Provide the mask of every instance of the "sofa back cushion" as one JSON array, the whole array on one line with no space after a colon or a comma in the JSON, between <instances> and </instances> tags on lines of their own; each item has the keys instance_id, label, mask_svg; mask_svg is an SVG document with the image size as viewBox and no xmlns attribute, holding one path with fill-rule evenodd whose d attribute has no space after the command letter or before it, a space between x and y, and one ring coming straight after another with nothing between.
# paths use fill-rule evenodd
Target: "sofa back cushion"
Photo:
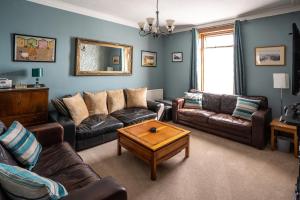
<instances>
[{"instance_id":1,"label":"sofa back cushion","mask_svg":"<svg viewBox=\"0 0 300 200\"><path fill-rule=\"evenodd\" d=\"M205 110L214 111L212 112L220 113L221 99L222 95L207 93L203 93L202 102L202 108Z\"/></svg>"},{"instance_id":2,"label":"sofa back cushion","mask_svg":"<svg viewBox=\"0 0 300 200\"><path fill-rule=\"evenodd\" d=\"M17 163L11 155L1 143L0 145L0 163L2 163L12 165L17 165ZM7 129L4 123L0 121L0 137Z\"/></svg>"},{"instance_id":3,"label":"sofa back cushion","mask_svg":"<svg viewBox=\"0 0 300 200\"><path fill-rule=\"evenodd\" d=\"M146 101L147 93L147 88L138 88L136 89L126 89L124 90L126 94L126 100L127 108L147 108L147 99Z\"/></svg>"},{"instance_id":4,"label":"sofa back cushion","mask_svg":"<svg viewBox=\"0 0 300 200\"><path fill-rule=\"evenodd\" d=\"M71 97L65 98L63 98L63 101L65 105L66 105L73 120L75 125L77 126L85 119L89 116L89 113L86 105L80 93L77 93L77 94Z\"/></svg>"},{"instance_id":5,"label":"sofa back cushion","mask_svg":"<svg viewBox=\"0 0 300 200\"><path fill-rule=\"evenodd\" d=\"M125 98L124 92L123 89L118 89L120 90L113 90L107 91L107 96L108 112L110 113L115 112L115 111L124 109L126 107Z\"/></svg>"},{"instance_id":6,"label":"sofa back cushion","mask_svg":"<svg viewBox=\"0 0 300 200\"><path fill-rule=\"evenodd\" d=\"M89 92L85 92L83 93L83 97L87 107L90 116L97 114L102 114L106 115L108 114L107 103L107 95L106 91L101 91L103 92L97 92L93 93Z\"/></svg>"},{"instance_id":7,"label":"sofa back cushion","mask_svg":"<svg viewBox=\"0 0 300 200\"><path fill-rule=\"evenodd\" d=\"M226 114L230 114L231 116L236 106L237 100L237 96L233 95L222 95L221 99L220 112Z\"/></svg>"}]
</instances>

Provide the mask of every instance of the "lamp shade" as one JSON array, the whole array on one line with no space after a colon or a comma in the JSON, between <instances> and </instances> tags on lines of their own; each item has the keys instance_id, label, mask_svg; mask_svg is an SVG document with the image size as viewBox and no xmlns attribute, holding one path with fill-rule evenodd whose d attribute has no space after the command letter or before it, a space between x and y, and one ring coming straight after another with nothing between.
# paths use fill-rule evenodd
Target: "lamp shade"
<instances>
[{"instance_id":1,"label":"lamp shade","mask_svg":"<svg viewBox=\"0 0 300 200\"><path fill-rule=\"evenodd\" d=\"M289 75L286 73L274 73L273 76L273 86L274 88L287 89L289 88Z\"/></svg>"},{"instance_id":2,"label":"lamp shade","mask_svg":"<svg viewBox=\"0 0 300 200\"><path fill-rule=\"evenodd\" d=\"M43 68L32 68L32 77L42 77L43 75Z\"/></svg>"}]
</instances>

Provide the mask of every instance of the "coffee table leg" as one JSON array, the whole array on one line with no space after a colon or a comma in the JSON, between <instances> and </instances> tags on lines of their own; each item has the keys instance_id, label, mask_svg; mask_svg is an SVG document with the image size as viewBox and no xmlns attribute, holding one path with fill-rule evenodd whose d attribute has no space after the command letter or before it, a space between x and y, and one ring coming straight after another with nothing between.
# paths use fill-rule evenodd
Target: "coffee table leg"
<instances>
[{"instance_id":1,"label":"coffee table leg","mask_svg":"<svg viewBox=\"0 0 300 200\"><path fill-rule=\"evenodd\" d=\"M156 180L157 174L157 168L155 156L153 156L153 158L151 160L151 180Z\"/></svg>"},{"instance_id":2,"label":"coffee table leg","mask_svg":"<svg viewBox=\"0 0 300 200\"><path fill-rule=\"evenodd\" d=\"M189 156L189 143L188 145L185 149L185 158L188 158Z\"/></svg>"},{"instance_id":3,"label":"coffee table leg","mask_svg":"<svg viewBox=\"0 0 300 200\"><path fill-rule=\"evenodd\" d=\"M120 139L118 136L118 148L117 146L118 155L120 156L122 152L121 150Z\"/></svg>"}]
</instances>

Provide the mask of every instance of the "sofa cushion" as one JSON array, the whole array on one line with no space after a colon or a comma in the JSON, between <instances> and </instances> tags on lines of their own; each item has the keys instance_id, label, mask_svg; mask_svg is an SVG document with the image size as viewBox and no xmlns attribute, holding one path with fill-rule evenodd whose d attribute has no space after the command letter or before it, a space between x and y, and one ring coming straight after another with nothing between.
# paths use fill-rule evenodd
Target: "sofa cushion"
<instances>
[{"instance_id":1,"label":"sofa cushion","mask_svg":"<svg viewBox=\"0 0 300 200\"><path fill-rule=\"evenodd\" d=\"M7 195L12 199L59 199L69 194L64 187L64 186L50 179L40 176L35 173L25 169L17 166L13 166L0 163L0 177L1 187L6 191Z\"/></svg>"},{"instance_id":2,"label":"sofa cushion","mask_svg":"<svg viewBox=\"0 0 300 200\"><path fill-rule=\"evenodd\" d=\"M81 188L96 181L100 179L100 177L90 169L90 167L83 162L79 155L75 153L75 152L69 144L65 142L65 143L56 144L48 148L46 148L42 151L41 156L36 166L33 170L36 173L42 176L47 177L64 185L68 192L76 189Z\"/></svg>"},{"instance_id":3,"label":"sofa cushion","mask_svg":"<svg viewBox=\"0 0 300 200\"><path fill-rule=\"evenodd\" d=\"M202 100L203 94L201 93L191 93L185 92L184 100L185 98L184 107L185 108L189 108L202 109Z\"/></svg>"},{"instance_id":4,"label":"sofa cushion","mask_svg":"<svg viewBox=\"0 0 300 200\"><path fill-rule=\"evenodd\" d=\"M157 113L151 111L146 109L138 108L127 108L129 109L125 109L117 111L111 114L114 117L123 122L125 126L138 123L145 120L154 119L157 117Z\"/></svg>"},{"instance_id":5,"label":"sofa cushion","mask_svg":"<svg viewBox=\"0 0 300 200\"><path fill-rule=\"evenodd\" d=\"M70 117L70 113L69 113L68 109L63 101L63 98L67 98L72 96L70 95L65 95L65 96L57 98L52 99L51 102L54 107L58 113L64 116L69 117Z\"/></svg>"},{"instance_id":6,"label":"sofa cushion","mask_svg":"<svg viewBox=\"0 0 300 200\"><path fill-rule=\"evenodd\" d=\"M4 146L0 144L0 163L2 163L10 165L16 165L14 166L18 165L16 161L13 157L6 149Z\"/></svg>"},{"instance_id":7,"label":"sofa cushion","mask_svg":"<svg viewBox=\"0 0 300 200\"><path fill-rule=\"evenodd\" d=\"M37 140L33 133L32 133L23 127L24 126L17 121L14 121L5 133L0 136L0 140L1 144L5 146L12 154L16 160L17 160L24 165L23 166L30 170L35 166L40 154L42 147L40 143Z\"/></svg>"},{"instance_id":8,"label":"sofa cushion","mask_svg":"<svg viewBox=\"0 0 300 200\"><path fill-rule=\"evenodd\" d=\"M113 90L107 91L107 99L108 109L109 113L115 112L115 111L124 109L126 106L124 93L122 89L118 89L120 90Z\"/></svg>"},{"instance_id":9,"label":"sofa cushion","mask_svg":"<svg viewBox=\"0 0 300 200\"><path fill-rule=\"evenodd\" d=\"M232 116L248 120L251 120L252 115L258 108L260 104L260 100L249 99L238 97L236 107L232 115Z\"/></svg>"},{"instance_id":10,"label":"sofa cushion","mask_svg":"<svg viewBox=\"0 0 300 200\"><path fill-rule=\"evenodd\" d=\"M109 115L92 115L94 116L89 116L87 119L83 120L81 124L76 128L76 138L79 139L85 139L97 136L116 131L118 128L122 128L123 127L123 123L117 119Z\"/></svg>"},{"instance_id":11,"label":"sofa cushion","mask_svg":"<svg viewBox=\"0 0 300 200\"><path fill-rule=\"evenodd\" d=\"M236 106L237 98L237 96L233 95L222 95L221 100L220 112L222 113L229 114L231 115L233 112Z\"/></svg>"},{"instance_id":12,"label":"sofa cushion","mask_svg":"<svg viewBox=\"0 0 300 200\"><path fill-rule=\"evenodd\" d=\"M0 137L7 129L7 128L3 122L1 120L0 122Z\"/></svg>"},{"instance_id":13,"label":"sofa cushion","mask_svg":"<svg viewBox=\"0 0 300 200\"><path fill-rule=\"evenodd\" d=\"M71 97L65 98L63 98L63 100L68 109L73 121L75 122L73 123L77 126L85 119L89 116L89 113L85 103L80 93L77 93L77 94Z\"/></svg>"},{"instance_id":14,"label":"sofa cushion","mask_svg":"<svg viewBox=\"0 0 300 200\"><path fill-rule=\"evenodd\" d=\"M190 117L191 121L195 121L199 122L206 123L208 122L208 118L216 113L207 110L193 109L189 109L183 108L178 110L178 119L182 119L180 118L187 119L185 118Z\"/></svg>"},{"instance_id":15,"label":"sofa cushion","mask_svg":"<svg viewBox=\"0 0 300 200\"><path fill-rule=\"evenodd\" d=\"M203 92L202 106L204 110L207 110L212 111L218 113L220 112L221 99L221 95L216 94L204 93Z\"/></svg>"},{"instance_id":16,"label":"sofa cushion","mask_svg":"<svg viewBox=\"0 0 300 200\"><path fill-rule=\"evenodd\" d=\"M108 114L107 103L107 95L106 91L101 91L103 92L97 92L93 93L89 92L85 92L83 93L83 97L90 115L101 114Z\"/></svg>"},{"instance_id":17,"label":"sofa cushion","mask_svg":"<svg viewBox=\"0 0 300 200\"><path fill-rule=\"evenodd\" d=\"M139 88L135 89L127 89L125 90L126 96L127 108L147 108L147 102L146 98L147 94L147 88Z\"/></svg>"},{"instance_id":18,"label":"sofa cushion","mask_svg":"<svg viewBox=\"0 0 300 200\"><path fill-rule=\"evenodd\" d=\"M214 126L213 127L222 131L222 130L226 132L232 133L236 135L247 136L251 135L251 126L252 126L251 122L243 119L236 118L228 114L225 114L221 113L219 114L213 115L209 117L208 122L210 126Z\"/></svg>"}]
</instances>

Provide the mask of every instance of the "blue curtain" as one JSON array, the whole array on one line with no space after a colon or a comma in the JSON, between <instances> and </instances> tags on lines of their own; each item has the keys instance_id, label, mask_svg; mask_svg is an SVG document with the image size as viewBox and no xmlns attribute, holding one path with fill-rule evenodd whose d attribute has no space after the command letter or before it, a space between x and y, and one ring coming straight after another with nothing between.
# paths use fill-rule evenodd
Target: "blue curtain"
<instances>
[{"instance_id":1,"label":"blue curtain","mask_svg":"<svg viewBox=\"0 0 300 200\"><path fill-rule=\"evenodd\" d=\"M238 20L236 20L234 26L234 90L235 94L240 95L246 95L246 87L245 68L243 52L242 38L241 31L241 22Z\"/></svg>"},{"instance_id":2,"label":"blue curtain","mask_svg":"<svg viewBox=\"0 0 300 200\"><path fill-rule=\"evenodd\" d=\"M192 30L192 46L191 63L191 78L190 89L198 89L198 65L197 61L198 53L198 32L194 27Z\"/></svg>"}]
</instances>

